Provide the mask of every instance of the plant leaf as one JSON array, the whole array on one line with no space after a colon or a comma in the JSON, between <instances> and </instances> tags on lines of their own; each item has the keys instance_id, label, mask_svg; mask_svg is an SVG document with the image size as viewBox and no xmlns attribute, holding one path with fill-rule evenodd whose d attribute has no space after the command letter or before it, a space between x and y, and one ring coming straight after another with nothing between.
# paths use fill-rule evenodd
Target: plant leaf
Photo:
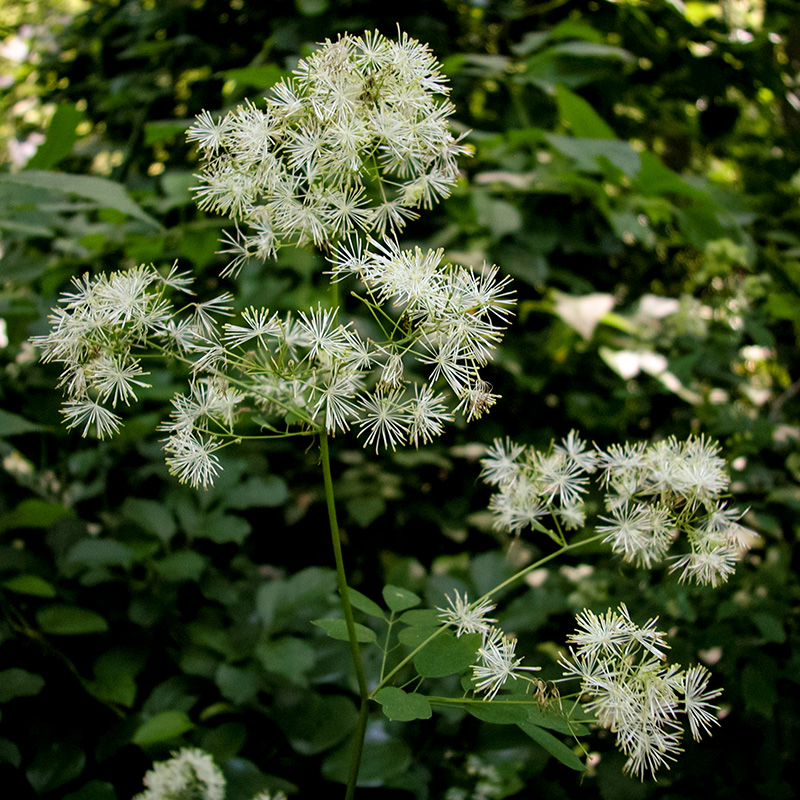
<instances>
[{"instance_id":1,"label":"plant leaf","mask_svg":"<svg viewBox=\"0 0 800 800\"><path fill-rule=\"evenodd\" d=\"M449 631L445 631L424 647L414 658L414 666L422 677L439 677L462 672L475 662L477 650L481 646L482 638L480 634L465 634L458 638Z\"/></svg>"},{"instance_id":2,"label":"plant leaf","mask_svg":"<svg viewBox=\"0 0 800 800\"><path fill-rule=\"evenodd\" d=\"M582 760L568 747L562 742L554 736L536 725L527 721L526 723L518 723L518 727L547 751L562 763L571 769L578 771L585 771L586 767Z\"/></svg>"},{"instance_id":3,"label":"plant leaf","mask_svg":"<svg viewBox=\"0 0 800 800\"><path fill-rule=\"evenodd\" d=\"M400 721L410 721L416 719L428 719L433 715L430 703L425 696L417 693L408 693L397 687L385 687L375 694L376 701L382 706L383 713L391 720Z\"/></svg>"},{"instance_id":4,"label":"plant leaf","mask_svg":"<svg viewBox=\"0 0 800 800\"><path fill-rule=\"evenodd\" d=\"M389 584L384 587L382 592L384 600L391 611L397 613L413 607L421 603L421 598L417 595L405 589Z\"/></svg>"},{"instance_id":5,"label":"plant leaf","mask_svg":"<svg viewBox=\"0 0 800 800\"><path fill-rule=\"evenodd\" d=\"M312 621L313 624L321 628L332 638L344 641L349 641L346 621L342 618L335 619L320 619ZM364 643L375 643L378 637L374 631L359 623L355 623L355 630L357 641Z\"/></svg>"}]
</instances>

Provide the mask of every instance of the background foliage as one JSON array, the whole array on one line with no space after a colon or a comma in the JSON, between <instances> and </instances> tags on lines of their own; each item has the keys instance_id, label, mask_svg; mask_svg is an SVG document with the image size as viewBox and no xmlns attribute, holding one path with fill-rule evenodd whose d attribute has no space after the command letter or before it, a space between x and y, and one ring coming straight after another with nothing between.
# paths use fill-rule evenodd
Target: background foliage
<instances>
[{"instance_id":1,"label":"background foliage","mask_svg":"<svg viewBox=\"0 0 800 800\"><path fill-rule=\"evenodd\" d=\"M308 621L336 613L335 590L316 454L276 442L236 450L216 487L198 494L167 476L155 428L183 375L164 366L118 438L101 443L66 433L60 425L55 371L37 364L27 337L45 332L47 312L72 275L152 261L192 269L210 294L219 289L221 220L196 211L189 195L196 155L182 136L194 114L228 108L274 84L317 42L344 30L402 30L430 44L450 75L459 120L476 152L454 197L410 228L404 244L426 241L465 263L495 262L515 277L520 310L491 376L503 399L490 416L427 447L376 458L345 438L335 442L336 477L352 584L374 600L386 582L415 591L435 606L452 587L483 593L519 565L548 552L549 541L506 542L486 524L487 490L476 481L481 447L502 434L543 445L574 427L599 443L704 432L720 439L733 468L735 497L762 541L730 582L719 590L682 586L671 577L623 566L603 550L582 554L504 596L499 621L519 638L519 652L554 678L555 658L576 610L627 603L638 619L660 614L680 663L703 659L725 690L726 717L712 740L694 746L655 784L624 779L610 738L596 738L598 755L582 782L513 726L491 726L454 711L402 726L374 715L362 777L364 797L548 797L654 798L740 795L788 799L800 740L797 548L800 473L797 342L800 325L800 90L800 15L792 0L706 3L659 0L531 3L524 0L408 0L399 11L368 0L97 1L88 4L7 2L0 13L3 36L2 169L0 173L0 607L0 781L10 796L106 800L133 796L149 763L186 742L206 748L224 767L235 799L264 787L339 792L356 712L347 649ZM300 249L271 264L252 264L229 286L240 305L288 309L327 297L321 257Z\"/></svg>"}]
</instances>

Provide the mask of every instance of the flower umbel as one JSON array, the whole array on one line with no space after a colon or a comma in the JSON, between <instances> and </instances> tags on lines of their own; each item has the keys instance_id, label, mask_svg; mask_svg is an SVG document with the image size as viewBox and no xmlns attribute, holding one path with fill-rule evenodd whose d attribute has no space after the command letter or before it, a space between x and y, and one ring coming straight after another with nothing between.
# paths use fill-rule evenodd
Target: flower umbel
<instances>
[{"instance_id":1,"label":"flower umbel","mask_svg":"<svg viewBox=\"0 0 800 800\"><path fill-rule=\"evenodd\" d=\"M694 666L682 671L680 665L668 665L663 650L666 646L664 633L655 629L656 619L649 620L643 627L634 624L625 606L597 615L586 609L577 616L578 628L568 639L571 644L568 655L561 658L565 677L580 679L586 709L596 714L599 724L616 734L617 745L628 758L624 769L643 779L646 772L655 773L659 767L670 764L681 751L682 727L678 716L683 713L688 719L692 735L696 740L718 722L712 702L721 692L707 689L709 673L703 666Z\"/></svg>"}]
</instances>

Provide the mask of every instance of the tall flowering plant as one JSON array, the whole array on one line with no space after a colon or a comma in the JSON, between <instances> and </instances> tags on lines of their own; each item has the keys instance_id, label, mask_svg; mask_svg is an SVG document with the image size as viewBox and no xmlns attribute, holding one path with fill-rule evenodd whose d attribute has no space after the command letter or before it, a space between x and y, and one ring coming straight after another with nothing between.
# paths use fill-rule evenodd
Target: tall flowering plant
<instances>
[{"instance_id":1,"label":"tall flowering plant","mask_svg":"<svg viewBox=\"0 0 800 800\"><path fill-rule=\"evenodd\" d=\"M612 729L634 775L652 774L680 751L682 713L696 739L717 721L706 669L665 664L665 638L652 619L639 627L625 607L599 615L584 610L562 660L565 681L580 681L578 692L565 694L558 683L541 681L516 653L516 640L495 624L493 595L559 555L601 538L625 559L649 567L661 561L681 531L690 547L672 562L683 578L715 585L727 578L752 537L722 498L729 482L717 446L703 437L597 450L573 433L544 454L507 440L494 442L483 461L483 478L498 489L490 505L497 527L518 535L528 526L549 536L558 548L476 600L457 593L440 609L419 609L420 598L401 587L385 586L382 606L348 586L333 490L328 437L354 435L375 451L429 443L459 416L468 422L487 412L499 399L482 376L513 315L515 300L509 281L493 266L477 270L447 263L441 250L402 249L396 238L406 224L447 194L458 178L457 158L469 151L449 130L448 85L428 47L401 33L396 41L371 32L326 42L258 105L250 102L220 118L204 112L187 133L203 156L196 196L198 207L228 215L236 226L223 240L227 275L236 275L251 258L274 258L285 245L317 245L329 260L334 302L283 314L252 307L233 317L233 295L196 300L189 274L153 266L77 279L52 313L50 333L35 339L44 360L61 364L65 423L85 435L110 436L122 425L121 410L147 385L146 359L165 357L186 363L190 380L162 424L167 466L176 479L201 489L212 485L222 466L218 452L247 438L302 437L315 439L319 449L343 618L316 622L332 636L349 642L360 702L345 797L355 793L369 713L377 704L391 720L425 719L437 708L458 707L486 721L513 723L571 769L584 770L586 722ZM184 751L149 775L147 800L174 794L221 798L225 783L201 752ZM568 540L568 535L587 527L586 495L593 474L606 494L606 511L592 535ZM372 320L370 336L343 312L336 298L343 284ZM444 698L424 693L426 680L461 674L464 695ZM361 653L362 644L382 651L379 676L368 682ZM569 746L547 729L568 733Z\"/></svg>"}]
</instances>

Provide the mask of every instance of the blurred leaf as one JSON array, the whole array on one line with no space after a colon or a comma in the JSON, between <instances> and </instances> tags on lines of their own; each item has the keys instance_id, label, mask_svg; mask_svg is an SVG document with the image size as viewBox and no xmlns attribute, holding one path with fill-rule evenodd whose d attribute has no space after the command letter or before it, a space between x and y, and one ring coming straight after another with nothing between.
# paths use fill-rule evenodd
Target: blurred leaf
<instances>
[{"instance_id":1,"label":"blurred leaf","mask_svg":"<svg viewBox=\"0 0 800 800\"><path fill-rule=\"evenodd\" d=\"M412 761L412 752L408 745L400 741L388 739L379 735L370 736L368 729L367 738L364 744L362 759L357 785L367 787L381 787L389 780L407 770ZM348 743L330 755L323 763L322 772L327 779L341 783L347 783L353 742Z\"/></svg>"},{"instance_id":2,"label":"blurred leaf","mask_svg":"<svg viewBox=\"0 0 800 800\"><path fill-rule=\"evenodd\" d=\"M72 104L64 103L59 103L56 108L47 130L45 141L38 147L35 153L27 162L26 169L37 169L48 170L53 168L63 159L72 154L74 145L78 138L76 128L85 118L85 113Z\"/></svg>"},{"instance_id":3,"label":"blurred leaf","mask_svg":"<svg viewBox=\"0 0 800 800\"><path fill-rule=\"evenodd\" d=\"M207 564L207 559L199 553L192 551L182 551L174 553L154 562L155 569L165 580L178 583L187 581L198 582Z\"/></svg>"},{"instance_id":4,"label":"blurred leaf","mask_svg":"<svg viewBox=\"0 0 800 800\"><path fill-rule=\"evenodd\" d=\"M23 669L14 667L0 671L0 704L19 697L36 696L45 685L44 678L40 675L29 672Z\"/></svg>"},{"instance_id":5,"label":"blurred leaf","mask_svg":"<svg viewBox=\"0 0 800 800\"><path fill-rule=\"evenodd\" d=\"M49 429L47 427L31 422L23 417L4 410L0 409L0 438L6 438L12 436L34 432L43 432Z\"/></svg>"},{"instance_id":6,"label":"blurred leaf","mask_svg":"<svg viewBox=\"0 0 800 800\"><path fill-rule=\"evenodd\" d=\"M9 764L16 769L20 768L22 757L17 745L9 739L4 738L0 738L0 764Z\"/></svg>"},{"instance_id":7,"label":"blurred leaf","mask_svg":"<svg viewBox=\"0 0 800 800\"><path fill-rule=\"evenodd\" d=\"M26 771L26 776L33 789L40 795L58 788L79 776L83 770L86 760L84 752L76 745L70 742L53 741L37 752Z\"/></svg>"},{"instance_id":8,"label":"blurred leaf","mask_svg":"<svg viewBox=\"0 0 800 800\"><path fill-rule=\"evenodd\" d=\"M575 137L594 139L616 139L615 133L586 100L562 86L556 86L556 98L559 114L564 122L568 124L571 131ZM589 43L580 43L586 45Z\"/></svg>"},{"instance_id":9,"label":"blurred leaf","mask_svg":"<svg viewBox=\"0 0 800 800\"><path fill-rule=\"evenodd\" d=\"M431 705L425 696L417 693L408 693L396 687L384 687L375 694L375 699L382 707L383 712L388 719L398 721L409 721L417 719L429 719L432 715Z\"/></svg>"},{"instance_id":10,"label":"blurred leaf","mask_svg":"<svg viewBox=\"0 0 800 800\"><path fill-rule=\"evenodd\" d=\"M112 784L104 781L96 780L91 780L80 789L64 796L63 800L117 800L117 796Z\"/></svg>"},{"instance_id":11,"label":"blurred leaf","mask_svg":"<svg viewBox=\"0 0 800 800\"><path fill-rule=\"evenodd\" d=\"M624 49L617 47L600 43L587 41L572 41L558 44L552 47L551 52L559 54L582 58L605 58L618 59L629 63L635 62L636 58L632 53Z\"/></svg>"},{"instance_id":12,"label":"blurred leaf","mask_svg":"<svg viewBox=\"0 0 800 800\"><path fill-rule=\"evenodd\" d=\"M108 624L104 618L95 612L78 607L62 605L54 605L39 609L36 614L37 622L44 632L57 635L75 635L104 632L108 630Z\"/></svg>"},{"instance_id":13,"label":"blurred leaf","mask_svg":"<svg viewBox=\"0 0 800 800\"><path fill-rule=\"evenodd\" d=\"M135 677L141 669L144 663L144 655L132 652L129 648L119 647L108 651L99 656L96 660L93 667L95 679L88 684L89 691L97 698L106 702L119 704L129 708L133 706L137 692Z\"/></svg>"},{"instance_id":14,"label":"blurred leaf","mask_svg":"<svg viewBox=\"0 0 800 800\"><path fill-rule=\"evenodd\" d=\"M784 643L786 640L786 634L781 620L772 615L765 612L754 612L751 617L753 621L758 628L761 635L767 642Z\"/></svg>"},{"instance_id":15,"label":"blurred leaf","mask_svg":"<svg viewBox=\"0 0 800 800\"><path fill-rule=\"evenodd\" d=\"M239 84L246 87L252 87L264 90L272 86L279 81L284 76L284 72L277 65L269 64L268 65L245 67L245 68L226 70L223 74L227 80L234 80Z\"/></svg>"},{"instance_id":16,"label":"blurred leaf","mask_svg":"<svg viewBox=\"0 0 800 800\"><path fill-rule=\"evenodd\" d=\"M157 714L143 722L136 730L132 738L132 742L137 745L144 746L176 738L192 729L194 725L186 713L182 711L168 710Z\"/></svg>"},{"instance_id":17,"label":"blurred leaf","mask_svg":"<svg viewBox=\"0 0 800 800\"><path fill-rule=\"evenodd\" d=\"M260 476L252 477L242 484L237 486L225 496L226 507L239 509L268 507L277 507L282 505L288 500L289 494L287 484L283 478L273 475L269 475L265 477Z\"/></svg>"},{"instance_id":18,"label":"blurred leaf","mask_svg":"<svg viewBox=\"0 0 800 800\"><path fill-rule=\"evenodd\" d=\"M119 542L109 539L84 539L74 544L69 550L66 556L67 563L78 564L88 567L109 566L120 566L128 570L133 562L133 554L130 548Z\"/></svg>"},{"instance_id":19,"label":"blurred leaf","mask_svg":"<svg viewBox=\"0 0 800 800\"><path fill-rule=\"evenodd\" d=\"M157 537L163 542L168 543L176 533L177 527L173 516L165 505L153 500L130 497L126 497L122 505L122 512L126 519L130 520L147 532Z\"/></svg>"},{"instance_id":20,"label":"blurred leaf","mask_svg":"<svg viewBox=\"0 0 800 800\"><path fill-rule=\"evenodd\" d=\"M303 755L312 755L329 749L347 737L356 726L358 715L355 705L350 698L339 695L319 695L312 693L306 693L294 702L277 706L273 711L277 723L286 735L295 751Z\"/></svg>"},{"instance_id":21,"label":"blurred leaf","mask_svg":"<svg viewBox=\"0 0 800 800\"><path fill-rule=\"evenodd\" d=\"M176 136L182 136L191 123L189 120L163 120L146 122L144 128L145 132L144 141L146 145L151 145L163 141L168 140Z\"/></svg>"},{"instance_id":22,"label":"blurred leaf","mask_svg":"<svg viewBox=\"0 0 800 800\"><path fill-rule=\"evenodd\" d=\"M144 211L130 198L122 185L100 177L38 170L28 170L11 174L0 174L0 182L39 187L76 195L93 201L101 208L110 208L140 220L155 228L160 229L161 225Z\"/></svg>"},{"instance_id":23,"label":"blurred leaf","mask_svg":"<svg viewBox=\"0 0 800 800\"><path fill-rule=\"evenodd\" d=\"M275 641L261 642L256 646L256 655L266 671L284 676L297 683L305 684L305 675L311 671L315 662L315 650L308 642L296 637L284 637Z\"/></svg>"},{"instance_id":24,"label":"blurred leaf","mask_svg":"<svg viewBox=\"0 0 800 800\"><path fill-rule=\"evenodd\" d=\"M602 139L571 137L554 134L546 134L545 138L555 149L574 160L577 168L590 173L602 172L602 164L600 159L605 159L630 178L635 178L641 167L641 160L640 155L628 142Z\"/></svg>"},{"instance_id":25,"label":"blurred leaf","mask_svg":"<svg viewBox=\"0 0 800 800\"><path fill-rule=\"evenodd\" d=\"M3 586L10 591L22 594L46 598L50 598L56 596L56 591L52 584L37 575L24 574L18 575L4 582Z\"/></svg>"},{"instance_id":26,"label":"blurred leaf","mask_svg":"<svg viewBox=\"0 0 800 800\"><path fill-rule=\"evenodd\" d=\"M522 217L517 207L505 200L494 198L483 192L475 192L471 195L478 223L490 230L494 238L499 239L520 229L522 225Z\"/></svg>"},{"instance_id":27,"label":"blurred leaf","mask_svg":"<svg viewBox=\"0 0 800 800\"><path fill-rule=\"evenodd\" d=\"M226 664L222 664L217 668L215 680L224 697L239 705L246 703L254 698L259 688L259 679L253 670L246 668L241 668Z\"/></svg>"},{"instance_id":28,"label":"blurred leaf","mask_svg":"<svg viewBox=\"0 0 800 800\"><path fill-rule=\"evenodd\" d=\"M19 503L14 510L0 516L0 532L20 528L48 528L60 519L72 515L72 510L58 503L52 503L34 498L29 498Z\"/></svg>"}]
</instances>

